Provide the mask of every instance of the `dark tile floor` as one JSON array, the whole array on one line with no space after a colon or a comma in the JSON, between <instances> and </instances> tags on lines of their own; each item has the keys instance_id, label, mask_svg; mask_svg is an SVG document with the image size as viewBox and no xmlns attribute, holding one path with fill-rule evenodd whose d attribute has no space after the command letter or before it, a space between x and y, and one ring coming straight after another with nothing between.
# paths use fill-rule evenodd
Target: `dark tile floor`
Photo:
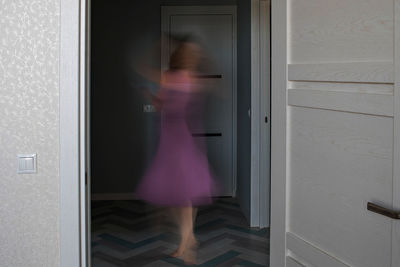
<instances>
[{"instance_id":1,"label":"dark tile floor","mask_svg":"<svg viewBox=\"0 0 400 267\"><path fill-rule=\"evenodd\" d=\"M153 208L139 201L93 201L92 206L92 267L130 266L185 266L182 260L168 257L169 253L175 250L179 240L176 227L168 218L164 209ZM199 208L195 229L196 237L200 243L197 256L197 266L209 267L214 266L268 266L269 258L269 229L250 229L235 200L230 198L215 199L214 204Z\"/></svg>"}]
</instances>

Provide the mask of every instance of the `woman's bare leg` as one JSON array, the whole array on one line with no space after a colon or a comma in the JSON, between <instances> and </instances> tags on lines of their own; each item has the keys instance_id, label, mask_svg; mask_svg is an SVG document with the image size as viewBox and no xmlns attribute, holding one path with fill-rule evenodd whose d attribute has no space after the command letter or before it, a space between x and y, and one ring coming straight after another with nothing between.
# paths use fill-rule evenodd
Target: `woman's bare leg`
<instances>
[{"instance_id":1,"label":"woman's bare leg","mask_svg":"<svg viewBox=\"0 0 400 267\"><path fill-rule=\"evenodd\" d=\"M196 242L193 231L193 207L181 207L180 210L180 225L181 241L179 245L177 250L170 255L173 257L179 257L185 253L185 262L191 264L195 263L195 256L194 249L196 245Z\"/></svg>"},{"instance_id":2,"label":"woman's bare leg","mask_svg":"<svg viewBox=\"0 0 400 267\"><path fill-rule=\"evenodd\" d=\"M192 207L191 212L192 213L187 215L190 219L189 218L187 224L190 225L190 229L187 240L185 253L184 254L184 261L186 265L192 265L196 264L196 260L197 248L198 244L194 234L194 230L196 217L197 213L197 208Z\"/></svg>"},{"instance_id":3,"label":"woman's bare leg","mask_svg":"<svg viewBox=\"0 0 400 267\"><path fill-rule=\"evenodd\" d=\"M181 238L178 248L170 255L173 257L180 257L183 253L185 249L186 233L187 232L185 222L185 217L184 210L185 208L180 207L178 208L174 208L174 213L178 227L179 227L180 238Z\"/></svg>"},{"instance_id":4,"label":"woman's bare leg","mask_svg":"<svg viewBox=\"0 0 400 267\"><path fill-rule=\"evenodd\" d=\"M185 264L190 265L195 264L196 262L196 242L193 231L194 223L193 224L194 211L192 207L185 207L182 212L183 224L184 225L182 233L182 245L184 252L184 260Z\"/></svg>"}]
</instances>

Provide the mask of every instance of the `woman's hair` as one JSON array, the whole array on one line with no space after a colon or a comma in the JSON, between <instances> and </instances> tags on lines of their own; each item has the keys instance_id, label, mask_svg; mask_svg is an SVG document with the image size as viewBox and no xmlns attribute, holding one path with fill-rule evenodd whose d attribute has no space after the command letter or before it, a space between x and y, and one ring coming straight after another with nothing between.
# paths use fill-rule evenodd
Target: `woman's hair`
<instances>
[{"instance_id":1,"label":"woman's hair","mask_svg":"<svg viewBox=\"0 0 400 267\"><path fill-rule=\"evenodd\" d=\"M187 44L183 43L180 43L176 49L175 49L170 58L169 67L170 70L179 70L188 69L192 67L189 62L191 57L189 49Z\"/></svg>"},{"instance_id":2,"label":"woman's hair","mask_svg":"<svg viewBox=\"0 0 400 267\"><path fill-rule=\"evenodd\" d=\"M177 46L170 58L169 67L170 70L183 70L188 69L195 70L198 66L202 57L199 49L197 49L198 43L192 35L179 36L171 36L171 39L177 43Z\"/></svg>"}]
</instances>

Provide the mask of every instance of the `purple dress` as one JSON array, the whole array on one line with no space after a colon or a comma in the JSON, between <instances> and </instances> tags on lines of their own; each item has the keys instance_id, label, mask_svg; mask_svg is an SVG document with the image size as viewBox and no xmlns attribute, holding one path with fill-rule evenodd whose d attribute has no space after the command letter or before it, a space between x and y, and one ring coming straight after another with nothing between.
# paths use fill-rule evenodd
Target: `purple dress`
<instances>
[{"instance_id":1,"label":"purple dress","mask_svg":"<svg viewBox=\"0 0 400 267\"><path fill-rule=\"evenodd\" d=\"M190 87L194 86L189 79L179 72L165 74L165 81L160 88L163 101L161 112L161 119L160 140L158 149L156 155L138 187L136 193L139 199L158 205L179 207L180 206L195 206L210 203L212 194L215 188L209 168L208 161L204 147L198 141L193 138L188 126L188 116L191 112L190 108L197 105L192 105L195 101L196 94L192 93Z\"/></svg>"}]
</instances>

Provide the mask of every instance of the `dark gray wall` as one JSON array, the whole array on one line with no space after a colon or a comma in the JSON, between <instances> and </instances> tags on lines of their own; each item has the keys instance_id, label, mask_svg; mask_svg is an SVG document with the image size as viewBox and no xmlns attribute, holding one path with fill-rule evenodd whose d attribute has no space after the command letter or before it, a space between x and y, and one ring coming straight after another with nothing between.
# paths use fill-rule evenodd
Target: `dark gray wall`
<instances>
[{"instance_id":1,"label":"dark gray wall","mask_svg":"<svg viewBox=\"0 0 400 267\"><path fill-rule=\"evenodd\" d=\"M148 50L147 46L158 38L160 29L158 16L151 14L159 12L159 5L146 0L146 5L142 5L138 8L138 1L113 1L97 0L92 2L91 67L91 151L92 193L122 193L133 192L138 179L142 176L147 163L148 156L155 147L154 142L156 142L154 126L157 122L155 114L142 113L142 105L147 102L138 91L132 87L153 86L139 77L132 69L137 53ZM142 14L150 14L146 16Z\"/></svg>"},{"instance_id":2,"label":"dark gray wall","mask_svg":"<svg viewBox=\"0 0 400 267\"><path fill-rule=\"evenodd\" d=\"M156 149L158 137L157 129L158 121L158 114L142 113L142 105L147 102L134 87L146 86L156 90L156 86L144 80L132 70L132 67L144 51L148 51L160 39L160 5L233 5L238 4L238 139L238 195L243 209L249 212L250 176L250 122L247 112L250 106L250 0L183 0L167 1L163 0L147 1L118 0L114 1L103 0L92 0L91 67L91 147L92 193L127 193L134 192L135 187ZM156 68L160 67L160 54L153 54L149 61Z\"/></svg>"},{"instance_id":3,"label":"dark gray wall","mask_svg":"<svg viewBox=\"0 0 400 267\"><path fill-rule=\"evenodd\" d=\"M251 126L248 114L251 104L251 0L238 0L237 4L238 6L238 56L237 60L238 64L238 98L237 112L238 116L237 149L237 194L240 205L248 220L250 217L250 172L251 134L250 130Z\"/></svg>"}]
</instances>

